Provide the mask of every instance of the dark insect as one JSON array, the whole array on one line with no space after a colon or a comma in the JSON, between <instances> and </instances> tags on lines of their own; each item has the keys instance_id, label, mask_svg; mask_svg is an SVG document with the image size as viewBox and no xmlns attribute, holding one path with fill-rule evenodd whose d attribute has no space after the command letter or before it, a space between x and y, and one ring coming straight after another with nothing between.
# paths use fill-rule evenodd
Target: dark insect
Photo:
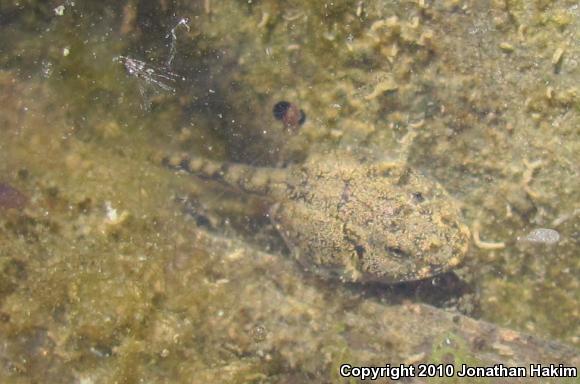
<instances>
[{"instance_id":1,"label":"dark insect","mask_svg":"<svg viewBox=\"0 0 580 384\"><path fill-rule=\"evenodd\" d=\"M274 105L273 110L273 114L276 119L282 121L287 129L295 130L305 122L306 116L303 110L298 108L296 105L287 101L280 101Z\"/></svg>"}]
</instances>

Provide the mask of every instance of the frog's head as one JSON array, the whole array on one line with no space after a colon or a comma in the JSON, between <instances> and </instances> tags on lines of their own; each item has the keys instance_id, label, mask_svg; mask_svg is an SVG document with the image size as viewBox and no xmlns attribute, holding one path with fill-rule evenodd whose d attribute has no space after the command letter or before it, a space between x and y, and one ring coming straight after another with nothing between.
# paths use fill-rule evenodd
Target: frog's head
<instances>
[{"instance_id":1,"label":"frog's head","mask_svg":"<svg viewBox=\"0 0 580 384\"><path fill-rule=\"evenodd\" d=\"M404 168L397 172L385 175L396 178L396 182L391 183L389 188L380 187L387 179L376 179L366 186L366 194L372 194L369 190L376 189L376 197L370 207L373 215L359 221L355 216L350 224L353 235L358 240L354 250L357 256L356 269L360 274L357 280L366 281L379 281L391 283L424 279L451 270L460 264L468 250L470 233L467 227L462 223L457 205L444 189L438 184L408 168ZM370 203L363 190L359 195L360 203L366 205Z\"/></svg>"}]
</instances>

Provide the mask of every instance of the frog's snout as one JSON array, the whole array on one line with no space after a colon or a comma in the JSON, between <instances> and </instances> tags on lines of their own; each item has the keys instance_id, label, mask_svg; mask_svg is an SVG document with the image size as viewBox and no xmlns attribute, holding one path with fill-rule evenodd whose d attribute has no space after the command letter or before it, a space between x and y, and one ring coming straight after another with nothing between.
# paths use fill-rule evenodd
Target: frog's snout
<instances>
[{"instance_id":1,"label":"frog's snout","mask_svg":"<svg viewBox=\"0 0 580 384\"><path fill-rule=\"evenodd\" d=\"M448 271L460 265L468 251L471 234L467 226L463 223L459 207L453 198L438 183L425 181L423 182L431 184L429 190L424 190L420 193L414 193L410 199L413 212L410 216L415 218L408 228L414 228L415 239L414 243L415 251L422 256L417 260L424 270L429 269L432 275Z\"/></svg>"}]
</instances>

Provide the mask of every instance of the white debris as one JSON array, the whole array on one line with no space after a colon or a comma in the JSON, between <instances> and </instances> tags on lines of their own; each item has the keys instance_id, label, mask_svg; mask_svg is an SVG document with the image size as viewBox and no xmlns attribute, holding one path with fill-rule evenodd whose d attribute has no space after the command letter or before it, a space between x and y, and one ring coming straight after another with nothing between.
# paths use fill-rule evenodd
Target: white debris
<instances>
[{"instance_id":1,"label":"white debris","mask_svg":"<svg viewBox=\"0 0 580 384\"><path fill-rule=\"evenodd\" d=\"M58 16L62 16L64 15L65 7L64 5L60 5L55 8L54 9L55 14Z\"/></svg>"},{"instance_id":2,"label":"white debris","mask_svg":"<svg viewBox=\"0 0 580 384\"><path fill-rule=\"evenodd\" d=\"M106 217L107 221L112 222L116 222L118 219L118 214L116 209L112 207L112 206L111 202L107 201L105 203Z\"/></svg>"},{"instance_id":3,"label":"white debris","mask_svg":"<svg viewBox=\"0 0 580 384\"><path fill-rule=\"evenodd\" d=\"M123 64L129 76L136 77L139 81L138 88L144 103L140 104L144 110L148 111L150 106L150 98L151 94L159 94L159 92L168 92L173 94L176 92L174 85L177 81L186 81L185 77L179 75L171 71L171 67L177 51L177 29L182 28L191 31L189 26L190 20L187 18L181 18L165 37L171 39L170 50L168 58L164 66L156 66L155 64L127 56L117 56L112 60Z\"/></svg>"},{"instance_id":4,"label":"white debris","mask_svg":"<svg viewBox=\"0 0 580 384\"><path fill-rule=\"evenodd\" d=\"M177 80L183 80L183 78L176 74L168 70L140 60L126 56L119 56L112 59L123 64L128 74L141 80L145 83L163 91L174 93L175 89L173 85Z\"/></svg>"},{"instance_id":5,"label":"white debris","mask_svg":"<svg viewBox=\"0 0 580 384\"><path fill-rule=\"evenodd\" d=\"M41 64L41 72L43 77L46 78L50 78L53 72L53 64L49 61L43 60Z\"/></svg>"},{"instance_id":6,"label":"white debris","mask_svg":"<svg viewBox=\"0 0 580 384\"><path fill-rule=\"evenodd\" d=\"M89 376L82 376L78 379L78 383L81 384L94 384L94 378L93 378Z\"/></svg>"},{"instance_id":7,"label":"white debris","mask_svg":"<svg viewBox=\"0 0 580 384\"><path fill-rule=\"evenodd\" d=\"M528 234L524 237L518 240L525 241L535 243L554 244L558 243L560 239L560 235L557 231L553 229L543 228L538 228L533 230Z\"/></svg>"},{"instance_id":8,"label":"white debris","mask_svg":"<svg viewBox=\"0 0 580 384\"><path fill-rule=\"evenodd\" d=\"M176 32L177 28L181 26L189 32L190 30L189 24L190 22L189 18L181 18L178 22L171 30L166 36L166 38L172 37L171 38L170 51L168 59L166 63L166 68L170 68L175 57L176 51L177 36Z\"/></svg>"}]
</instances>

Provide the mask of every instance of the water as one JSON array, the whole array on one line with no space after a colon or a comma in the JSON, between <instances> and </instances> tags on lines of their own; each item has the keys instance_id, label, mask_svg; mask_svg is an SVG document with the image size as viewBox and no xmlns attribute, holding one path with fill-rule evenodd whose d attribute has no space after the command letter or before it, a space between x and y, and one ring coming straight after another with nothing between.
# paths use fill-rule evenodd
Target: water
<instances>
[{"instance_id":1,"label":"water","mask_svg":"<svg viewBox=\"0 0 580 384\"><path fill-rule=\"evenodd\" d=\"M578 348L579 327L578 207L579 101L575 88L579 78L578 9L563 0L539 6L518 3L508 9L475 1L458 4L421 2L332 3L240 2L157 2L51 3L1 4L0 65L0 183L15 196L26 196L12 209L0 210L0 289L0 382L185 382L221 379L227 382L338 381L338 364L345 361L382 364L409 361L435 361L449 352L458 360L478 362L482 357L457 335L464 328L443 318L431 323L423 312L407 308L404 303L425 303ZM302 161L312 152L349 150L369 159L403 161L442 184L462 206L464 221L477 236L458 275L441 277L423 284L397 287L347 285L318 279L297 267L268 219L262 202L216 184L167 171L156 159L167 153L178 152L255 165L279 166ZM272 116L272 107L282 99L296 104L309 118L296 130L289 130ZM560 240L548 246L516 241L534 228L553 228ZM189 30L178 23L187 18ZM123 56L125 65L112 60Z\"/></svg>"}]
</instances>

